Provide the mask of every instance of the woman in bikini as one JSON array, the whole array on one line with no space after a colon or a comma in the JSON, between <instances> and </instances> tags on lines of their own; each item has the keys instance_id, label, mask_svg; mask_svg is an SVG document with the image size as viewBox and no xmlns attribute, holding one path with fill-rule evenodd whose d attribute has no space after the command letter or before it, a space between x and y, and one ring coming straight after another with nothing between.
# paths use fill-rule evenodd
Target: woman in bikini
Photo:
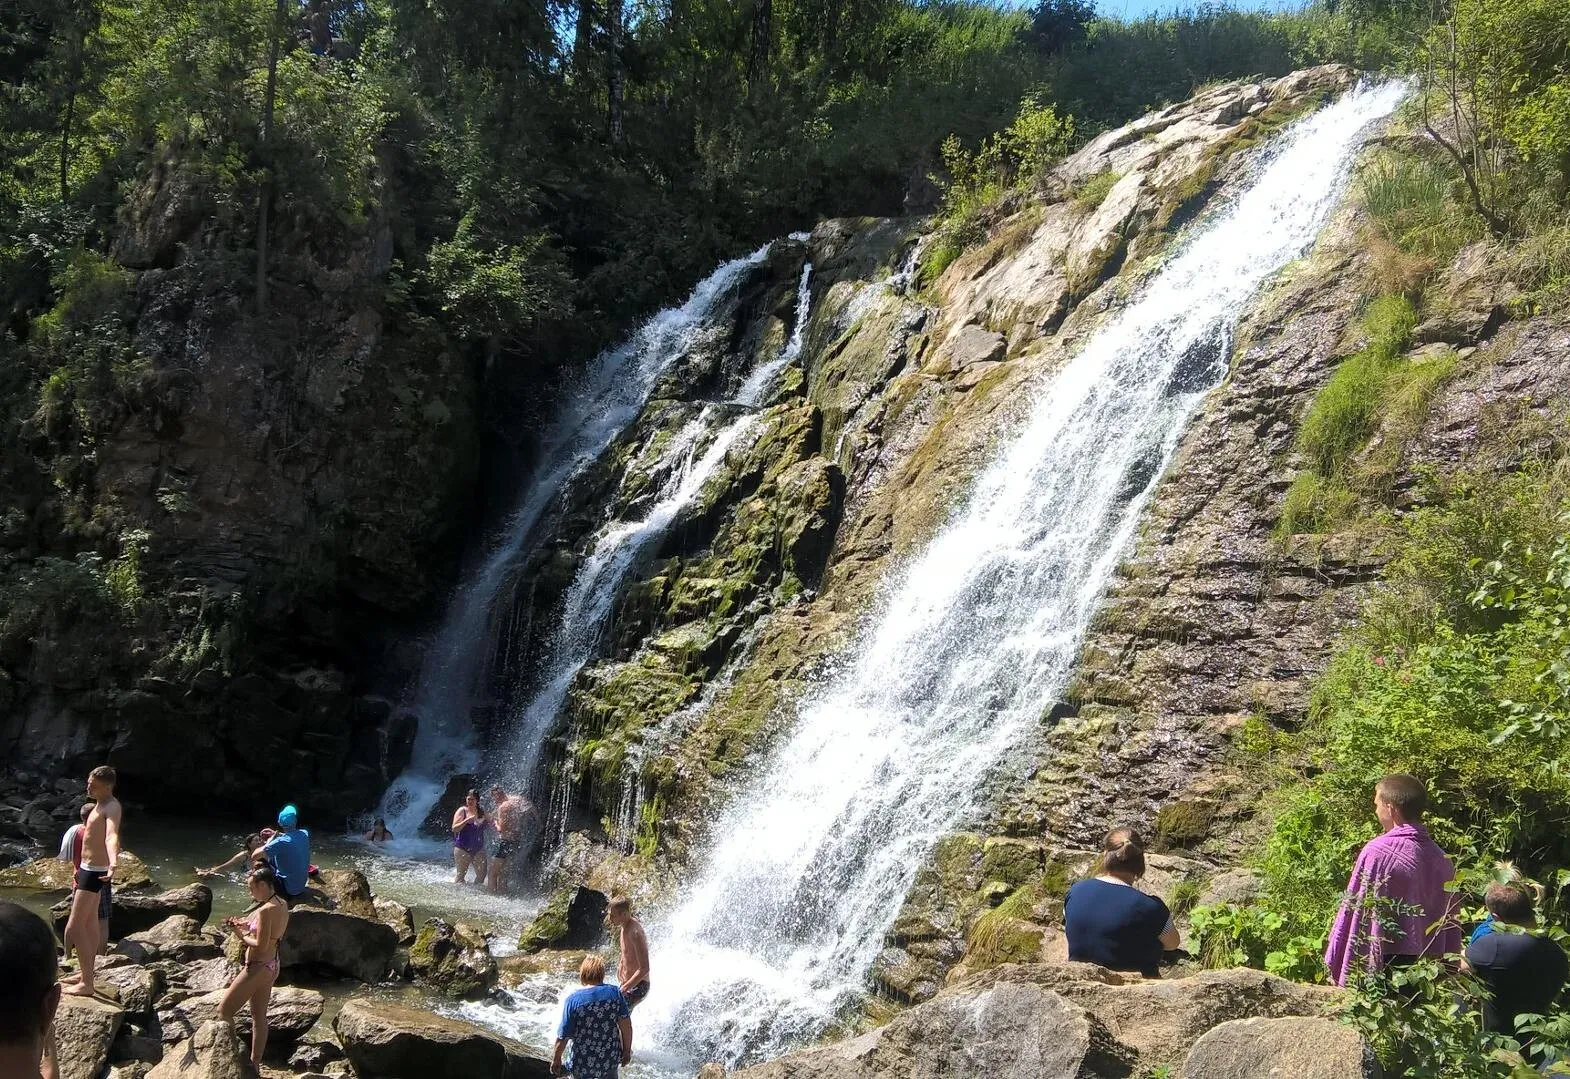
<instances>
[{"instance_id":1,"label":"woman in bikini","mask_svg":"<svg viewBox=\"0 0 1570 1079\"><path fill-rule=\"evenodd\" d=\"M484 885L488 861L484 853L485 841L484 831L487 820L486 810L480 806L476 790L470 789L466 794L464 803L455 812L452 824L456 884L463 884L472 864L475 868L477 885Z\"/></svg>"},{"instance_id":2,"label":"woman in bikini","mask_svg":"<svg viewBox=\"0 0 1570 1079\"><path fill-rule=\"evenodd\" d=\"M245 917L230 917L224 923L245 945L244 968L229 987L221 1002L221 1017L228 1022L246 1005L250 1004L252 1020L252 1060L259 1068L268 1037L267 1013L271 992L279 972L278 946L289 921L289 910L281 894L279 879L270 867L263 866L251 872L247 879L250 894L258 905Z\"/></svg>"}]
</instances>

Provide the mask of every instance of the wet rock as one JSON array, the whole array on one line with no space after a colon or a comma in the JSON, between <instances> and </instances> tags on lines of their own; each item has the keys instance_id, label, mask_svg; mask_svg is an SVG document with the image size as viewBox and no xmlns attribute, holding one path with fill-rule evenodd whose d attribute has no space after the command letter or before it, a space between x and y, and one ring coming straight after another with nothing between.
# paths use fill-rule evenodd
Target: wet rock
<instances>
[{"instance_id":1,"label":"wet rock","mask_svg":"<svg viewBox=\"0 0 1570 1079\"><path fill-rule=\"evenodd\" d=\"M212 959L221 956L222 948L216 935L203 932L201 924L193 918L182 915L174 915L146 930L127 937L119 943L141 949L143 957L131 956L139 962L163 959L183 963Z\"/></svg>"},{"instance_id":2,"label":"wet rock","mask_svg":"<svg viewBox=\"0 0 1570 1079\"><path fill-rule=\"evenodd\" d=\"M56 1044L61 1079L98 1079L108 1060L110 1049L125 1018L125 1010L95 999L63 995L55 1019Z\"/></svg>"},{"instance_id":3,"label":"wet rock","mask_svg":"<svg viewBox=\"0 0 1570 1079\"><path fill-rule=\"evenodd\" d=\"M450 924L439 918L432 918L425 922L409 952L409 960L416 977L449 995L465 999L484 998L497 984L499 970L483 935L465 923Z\"/></svg>"},{"instance_id":4,"label":"wet rock","mask_svg":"<svg viewBox=\"0 0 1570 1079\"><path fill-rule=\"evenodd\" d=\"M294 1049L289 1058L289 1066L296 1071L321 1073L325 1067L344 1058L343 1050L336 1042L328 1040L303 1042Z\"/></svg>"},{"instance_id":5,"label":"wet rock","mask_svg":"<svg viewBox=\"0 0 1570 1079\"><path fill-rule=\"evenodd\" d=\"M407 946L413 943L416 935L412 914L408 907L394 900L378 898L373 901L377 918L395 930L399 944Z\"/></svg>"},{"instance_id":6,"label":"wet rock","mask_svg":"<svg viewBox=\"0 0 1570 1079\"><path fill-rule=\"evenodd\" d=\"M74 867L53 857L42 857L0 871L0 888L65 893L71 889L74 876ZM132 853L123 850L116 867L114 881L117 892L146 888L152 883L145 865ZM57 833L54 837L54 843L58 843L61 836Z\"/></svg>"},{"instance_id":7,"label":"wet rock","mask_svg":"<svg viewBox=\"0 0 1570 1079\"><path fill-rule=\"evenodd\" d=\"M233 1025L217 1020L204 1023L192 1037L169 1048L161 1060L147 1075L147 1079L254 1079L257 1073L250 1061L248 1046L242 1043Z\"/></svg>"},{"instance_id":8,"label":"wet rock","mask_svg":"<svg viewBox=\"0 0 1570 1079\"><path fill-rule=\"evenodd\" d=\"M372 983L382 980L387 974L398 946L397 935L391 927L378 920L308 907L297 907L292 911L287 930L279 945L279 956L284 967L320 971Z\"/></svg>"},{"instance_id":9,"label":"wet rock","mask_svg":"<svg viewBox=\"0 0 1570 1079\"><path fill-rule=\"evenodd\" d=\"M1257 1018L1228 1021L1210 1030L1196 1042L1184 1062L1181 1074L1185 1079L1357 1079L1379 1079L1381 1071L1367 1042L1357 1031L1327 1018L1294 1017L1273 1019Z\"/></svg>"},{"instance_id":10,"label":"wet rock","mask_svg":"<svg viewBox=\"0 0 1570 1079\"><path fill-rule=\"evenodd\" d=\"M202 884L192 884L176 890L155 894L125 893L116 888L112 901L110 923L111 940L143 932L174 916L181 916L194 920L199 926L207 921L211 912L213 897L211 889ZM51 909L56 931L62 934L69 914L69 899L54 905Z\"/></svg>"},{"instance_id":11,"label":"wet rock","mask_svg":"<svg viewBox=\"0 0 1570 1079\"><path fill-rule=\"evenodd\" d=\"M605 893L581 886L558 890L529 926L524 929L519 939L519 949L527 953L547 948L569 948L592 947L604 937L604 919L609 900Z\"/></svg>"},{"instance_id":12,"label":"wet rock","mask_svg":"<svg viewBox=\"0 0 1570 1079\"><path fill-rule=\"evenodd\" d=\"M473 788L476 781L474 774L461 773L451 777L442 795L433 805L419 827L420 834L431 838L451 839L451 822L458 807L463 804L467 790Z\"/></svg>"},{"instance_id":13,"label":"wet rock","mask_svg":"<svg viewBox=\"0 0 1570 1079\"><path fill-rule=\"evenodd\" d=\"M303 901L309 905L318 905L335 911L373 920L381 920L366 876L357 870L343 869L324 869L307 890Z\"/></svg>"},{"instance_id":14,"label":"wet rock","mask_svg":"<svg viewBox=\"0 0 1570 1079\"><path fill-rule=\"evenodd\" d=\"M283 1042L299 1041L321 1018L324 1010L324 998L320 992L306 988L278 986L273 989L267 1012L267 1027L271 1035ZM218 1018L225 990L218 990L182 1001L163 1015L164 1041L179 1040L193 1036L202 1025ZM236 1016L235 1022L242 1037L248 1038L251 1027L251 1011L248 1003ZM171 1029L181 1032L177 1038L170 1038Z\"/></svg>"},{"instance_id":15,"label":"wet rock","mask_svg":"<svg viewBox=\"0 0 1570 1079\"><path fill-rule=\"evenodd\" d=\"M492 1035L477 1026L397 1004L358 997L346 1002L333 1023L347 1059L358 1075L396 1079L471 1079L475 1076L497 1076L506 1079L542 1079L550 1074L548 1061L518 1043Z\"/></svg>"}]
</instances>

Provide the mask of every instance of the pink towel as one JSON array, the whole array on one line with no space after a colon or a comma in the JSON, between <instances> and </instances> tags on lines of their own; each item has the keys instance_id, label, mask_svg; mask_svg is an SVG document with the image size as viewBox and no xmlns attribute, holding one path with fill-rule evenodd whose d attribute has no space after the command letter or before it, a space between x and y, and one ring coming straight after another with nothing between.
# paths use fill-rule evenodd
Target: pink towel
<instances>
[{"instance_id":1,"label":"pink towel","mask_svg":"<svg viewBox=\"0 0 1570 1079\"><path fill-rule=\"evenodd\" d=\"M1455 917L1456 897L1444 887L1454 878L1454 866L1421 825L1402 824L1368 842L1360 853L1330 934L1325 960L1332 982L1343 986L1360 962L1369 970L1381 970L1391 957L1399 955L1436 957L1460 951L1460 929Z\"/></svg>"}]
</instances>

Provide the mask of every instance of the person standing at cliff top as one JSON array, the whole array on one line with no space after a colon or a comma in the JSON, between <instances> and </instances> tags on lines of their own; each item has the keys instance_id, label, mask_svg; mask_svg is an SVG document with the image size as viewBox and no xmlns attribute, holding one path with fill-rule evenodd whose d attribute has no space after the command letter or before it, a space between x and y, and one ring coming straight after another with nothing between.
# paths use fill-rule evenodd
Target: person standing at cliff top
<instances>
[{"instance_id":1,"label":"person standing at cliff top","mask_svg":"<svg viewBox=\"0 0 1570 1079\"><path fill-rule=\"evenodd\" d=\"M629 1004L617 987L604 985L605 963L598 955L586 955L580 965L580 980L584 988L575 991L566 998L550 1067L551 1075L562 1075L568 1071L577 1079L616 1079L620 1067L630 1064L633 1035ZM570 1041L571 1045L571 1063L564 1068L563 1055Z\"/></svg>"},{"instance_id":2,"label":"person standing at cliff top","mask_svg":"<svg viewBox=\"0 0 1570 1079\"><path fill-rule=\"evenodd\" d=\"M1374 810L1383 833L1365 845L1358 857L1330 933L1325 961L1332 983L1342 987L1358 969L1377 971L1421 957L1439 957L1460 950L1460 928L1454 917L1455 899L1445 888L1454 877L1453 864L1432 839L1421 822L1426 806L1426 788L1414 776L1393 773L1382 778L1375 786Z\"/></svg>"},{"instance_id":3,"label":"person standing at cliff top","mask_svg":"<svg viewBox=\"0 0 1570 1079\"><path fill-rule=\"evenodd\" d=\"M648 943L643 925L633 914L630 900L624 896L612 896L607 909L607 920L617 928L620 957L618 968L618 981L630 1008L635 1007L646 998L650 990L650 964Z\"/></svg>"},{"instance_id":4,"label":"person standing at cliff top","mask_svg":"<svg viewBox=\"0 0 1570 1079\"><path fill-rule=\"evenodd\" d=\"M85 824L82 836L82 860L76 872L65 936L76 952L80 962L79 981L63 990L66 994L88 996L94 992L94 966L112 906L112 875L119 858L122 809L114 794L116 774L108 765L93 768L87 779L87 794L94 804Z\"/></svg>"},{"instance_id":5,"label":"person standing at cliff top","mask_svg":"<svg viewBox=\"0 0 1570 1079\"><path fill-rule=\"evenodd\" d=\"M8 901L0 901L0 969L6 976L0 979L0 1075L12 1079L56 1079L58 1074L54 1046L53 1022L61 999L61 990L58 984L54 935L46 922L27 909Z\"/></svg>"},{"instance_id":6,"label":"person standing at cliff top","mask_svg":"<svg viewBox=\"0 0 1570 1079\"><path fill-rule=\"evenodd\" d=\"M292 804L286 804L276 818L280 829L268 838L262 849L263 857L277 875L286 901L291 903L305 892L309 880L310 860L310 836L308 831L298 826L298 808Z\"/></svg>"},{"instance_id":7,"label":"person standing at cliff top","mask_svg":"<svg viewBox=\"0 0 1570 1079\"><path fill-rule=\"evenodd\" d=\"M524 828L526 824L533 830L540 829L540 814L533 802L524 795L512 796L499 785L494 785L490 792L493 798L496 840L490 851L488 890L496 895L505 891L505 877L510 862L516 858L527 856L532 843L524 841Z\"/></svg>"}]
</instances>

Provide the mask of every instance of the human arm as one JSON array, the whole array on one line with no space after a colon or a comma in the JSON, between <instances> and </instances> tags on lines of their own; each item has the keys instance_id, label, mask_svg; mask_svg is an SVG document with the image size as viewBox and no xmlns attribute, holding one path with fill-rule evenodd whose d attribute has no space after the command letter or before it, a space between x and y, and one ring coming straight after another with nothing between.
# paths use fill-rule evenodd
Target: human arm
<instances>
[{"instance_id":1,"label":"human arm","mask_svg":"<svg viewBox=\"0 0 1570 1079\"><path fill-rule=\"evenodd\" d=\"M106 875L106 879L111 876L117 865L120 852L119 830L121 815L119 806L117 801L112 811L106 815L106 825L105 838L109 871Z\"/></svg>"},{"instance_id":2,"label":"human arm","mask_svg":"<svg viewBox=\"0 0 1570 1079\"><path fill-rule=\"evenodd\" d=\"M564 1074L563 1061L563 1055L567 1042L565 1038L559 1038L555 1041L550 1068L552 1076Z\"/></svg>"},{"instance_id":3,"label":"human arm","mask_svg":"<svg viewBox=\"0 0 1570 1079\"><path fill-rule=\"evenodd\" d=\"M251 855L251 851L241 850L225 861L208 869L197 868L196 873L201 876L212 876L223 872L245 862Z\"/></svg>"},{"instance_id":4,"label":"human arm","mask_svg":"<svg viewBox=\"0 0 1570 1079\"><path fill-rule=\"evenodd\" d=\"M1173 951L1179 948L1181 941L1181 936L1173 921L1169 918L1159 937L1160 942L1164 951Z\"/></svg>"},{"instance_id":5,"label":"human arm","mask_svg":"<svg viewBox=\"0 0 1570 1079\"><path fill-rule=\"evenodd\" d=\"M625 1066L631 1064L632 1054L633 1030L630 1015L621 1017L618 1021L621 1045L621 1064Z\"/></svg>"}]
</instances>

